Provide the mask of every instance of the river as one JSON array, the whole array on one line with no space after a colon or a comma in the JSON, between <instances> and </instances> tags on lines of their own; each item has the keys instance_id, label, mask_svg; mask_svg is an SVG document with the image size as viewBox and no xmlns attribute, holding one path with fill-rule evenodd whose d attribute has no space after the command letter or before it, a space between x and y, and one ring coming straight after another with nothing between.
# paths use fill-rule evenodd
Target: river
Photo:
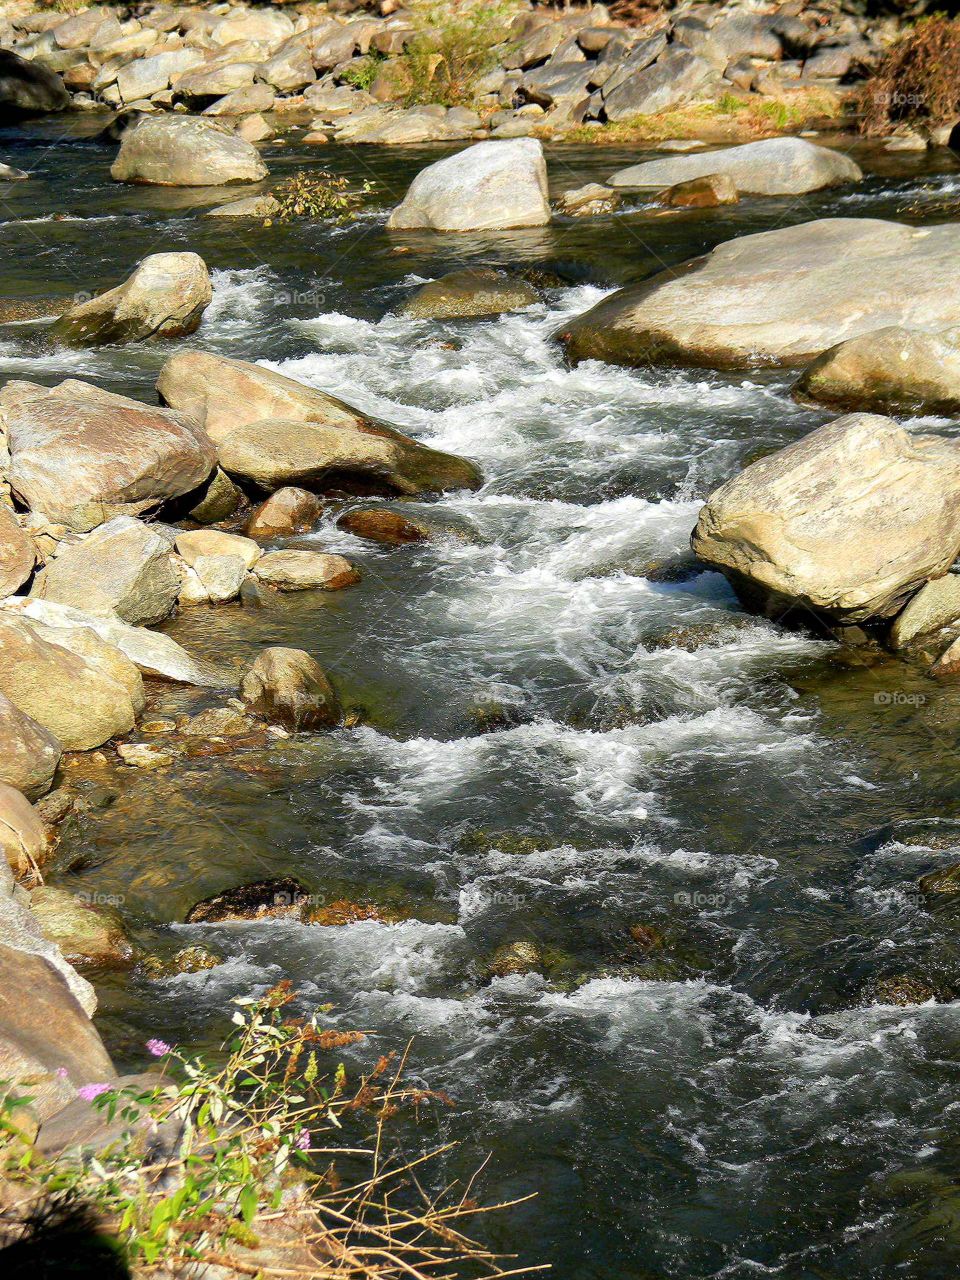
<instances>
[{"instance_id":1,"label":"river","mask_svg":"<svg viewBox=\"0 0 960 1280\"><path fill-rule=\"evenodd\" d=\"M400 506L438 529L430 543L386 550L324 525L295 544L343 552L364 575L354 590L275 597L266 609L188 610L166 627L187 649L242 668L265 644L293 644L313 652L360 718L358 728L181 761L159 774L88 761L72 768L93 809L69 829L59 883L115 901L137 944L161 956L198 941L224 955L218 968L156 982L135 971L97 974L100 1030L121 1066L142 1067L148 1033L191 1047L218 1042L233 998L290 978L304 1006L330 1002L338 1025L370 1031L372 1052L411 1047L412 1074L457 1098L430 1136L461 1139L443 1174L466 1174L491 1153L481 1184L486 1199L539 1194L486 1229L524 1262L552 1262L557 1280L646 1280L653 1277L949 1277L960 1268L960 915L917 894L917 876L960 858L960 691L894 659L856 653L744 614L722 577L689 563L687 541L703 497L753 455L782 446L830 418L791 401L789 375L564 366L550 334L611 289L740 234L828 215L885 217L960 192L960 163L944 151L919 158L857 148L868 178L858 189L664 216L645 211L484 236L388 235L384 212L440 149L268 148L274 176L319 163L375 185L368 209L346 228L305 221L268 227L200 216L225 193L121 187L108 179L113 149L95 145L87 121L38 124L0 138L3 159L35 175L0 192L0 296L72 295L118 282L149 251L196 249L214 272L215 298L192 344L268 365L338 395L432 445L475 458L487 479L480 492ZM322 899L370 898L403 915L401 923L182 925L192 902L237 883L292 873ZM543 304L490 322L399 320L389 309L419 282L474 263L549 271ZM51 383L73 375L148 400L169 345L52 353L33 324L0 329L0 375ZM556 145L547 155L556 191L605 177L638 153ZM517 940L540 947L543 972L489 978L492 953ZM939 997L907 1008L872 1001L878 983L909 977ZM160 713L200 709L211 695L154 685L150 705ZM956 423L924 419L923 429L957 435Z\"/></svg>"}]
</instances>

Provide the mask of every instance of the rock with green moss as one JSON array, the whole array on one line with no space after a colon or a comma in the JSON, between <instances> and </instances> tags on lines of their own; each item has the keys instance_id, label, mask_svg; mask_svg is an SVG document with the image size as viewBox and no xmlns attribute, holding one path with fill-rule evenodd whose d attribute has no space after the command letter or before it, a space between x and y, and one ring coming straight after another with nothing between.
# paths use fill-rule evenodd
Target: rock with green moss
<instances>
[{"instance_id":1,"label":"rock with green moss","mask_svg":"<svg viewBox=\"0 0 960 1280\"><path fill-rule=\"evenodd\" d=\"M541 972L544 962L543 950L538 943L530 940L521 940L505 944L497 948L487 966L486 973L489 978L515 976Z\"/></svg>"},{"instance_id":2,"label":"rock with green moss","mask_svg":"<svg viewBox=\"0 0 960 1280\"><path fill-rule=\"evenodd\" d=\"M30 907L39 924L44 937L58 945L69 963L76 965L94 965L104 967L126 967L134 962L136 953L119 920L112 911L87 901L83 895L50 885L43 885L31 891Z\"/></svg>"},{"instance_id":3,"label":"rock with green moss","mask_svg":"<svg viewBox=\"0 0 960 1280\"><path fill-rule=\"evenodd\" d=\"M151 980L159 980L180 975L205 971L215 968L224 962L222 956L204 947L198 945L180 949L172 957L165 959L155 956L147 956L140 965L140 971Z\"/></svg>"},{"instance_id":4,"label":"rock with green moss","mask_svg":"<svg viewBox=\"0 0 960 1280\"><path fill-rule=\"evenodd\" d=\"M488 269L470 268L450 273L419 288L398 307L398 314L409 318L424 319L475 318L494 316L523 309L537 302L540 295L532 285L501 272Z\"/></svg>"}]
</instances>

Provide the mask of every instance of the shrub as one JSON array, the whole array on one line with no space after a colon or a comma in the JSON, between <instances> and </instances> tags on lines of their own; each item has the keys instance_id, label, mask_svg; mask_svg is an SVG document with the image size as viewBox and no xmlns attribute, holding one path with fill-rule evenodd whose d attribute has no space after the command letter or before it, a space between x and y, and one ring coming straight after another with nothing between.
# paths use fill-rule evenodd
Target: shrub
<instances>
[{"instance_id":1,"label":"shrub","mask_svg":"<svg viewBox=\"0 0 960 1280\"><path fill-rule=\"evenodd\" d=\"M309 173L301 172L283 181L272 192L280 207L275 216L278 220L287 220L297 217L319 218L332 220L342 224L355 219L363 204L363 197L372 190L372 185L365 181L360 189L351 188L348 178L324 170Z\"/></svg>"},{"instance_id":2,"label":"shrub","mask_svg":"<svg viewBox=\"0 0 960 1280\"><path fill-rule=\"evenodd\" d=\"M115 1247L133 1274L181 1275L208 1262L240 1275L279 1279L295 1273L324 1280L425 1280L425 1276L503 1275L497 1257L459 1232L463 1220L482 1211L465 1191L432 1199L425 1193L420 1174L429 1155L407 1160L390 1139L390 1121L451 1103L445 1095L400 1084L401 1066L384 1056L352 1086L336 1051L364 1037L323 1026L321 1013L304 1020L286 1016L291 994L283 983L261 1000L237 1000L235 1031L218 1063L183 1054L155 1039L146 1046L163 1063L163 1077L154 1088L114 1088L109 1082L91 1083L79 1092L122 1130L103 1150L68 1152L54 1163L33 1150L27 1098L7 1088L0 1099L0 1172L5 1180L0 1245L27 1242L39 1223L65 1215L82 1217Z\"/></svg>"},{"instance_id":3,"label":"shrub","mask_svg":"<svg viewBox=\"0 0 960 1280\"><path fill-rule=\"evenodd\" d=\"M866 84L861 93L861 129L869 136L884 135L899 125L934 125L953 124L960 121L960 20L938 16L918 21L912 31L890 49L875 74Z\"/></svg>"},{"instance_id":4,"label":"shrub","mask_svg":"<svg viewBox=\"0 0 960 1280\"><path fill-rule=\"evenodd\" d=\"M368 91L373 83L386 59L386 56L375 51L361 58L356 60L341 73L340 79L353 87L361 90Z\"/></svg>"},{"instance_id":5,"label":"shrub","mask_svg":"<svg viewBox=\"0 0 960 1280\"><path fill-rule=\"evenodd\" d=\"M508 40L511 21L516 12L513 0L415 0L411 8L415 31L401 58L408 87L405 99L407 105L438 103L449 106L472 105L476 97L478 81L497 64L499 48Z\"/></svg>"}]
</instances>

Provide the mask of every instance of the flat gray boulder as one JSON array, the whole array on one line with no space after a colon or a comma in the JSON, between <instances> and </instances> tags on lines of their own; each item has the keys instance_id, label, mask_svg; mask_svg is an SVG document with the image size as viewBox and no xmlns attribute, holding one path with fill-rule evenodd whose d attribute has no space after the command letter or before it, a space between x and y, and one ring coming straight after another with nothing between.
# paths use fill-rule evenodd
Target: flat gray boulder
<instances>
[{"instance_id":1,"label":"flat gray boulder","mask_svg":"<svg viewBox=\"0 0 960 1280\"><path fill-rule=\"evenodd\" d=\"M74 304L51 326L50 337L67 345L80 347L141 341L152 338L175 338L193 333L199 326L204 312L212 299L212 286L208 270L202 258L193 252L155 253L142 260L132 274L118 286L92 298Z\"/></svg>"},{"instance_id":2,"label":"flat gray boulder","mask_svg":"<svg viewBox=\"0 0 960 1280\"><path fill-rule=\"evenodd\" d=\"M173 186L213 186L244 182L259 182L268 175L267 168L253 144L205 119L195 117L163 115L143 118L123 134L119 153L111 168L111 175L116 181Z\"/></svg>"},{"instance_id":3,"label":"flat gray boulder","mask_svg":"<svg viewBox=\"0 0 960 1280\"><path fill-rule=\"evenodd\" d=\"M609 121L615 122L639 115L651 115L667 111L704 95L714 87L720 77L710 63L683 46L675 45L662 54L653 65L635 71L623 79L617 78L610 89L605 84L602 91L605 115Z\"/></svg>"},{"instance_id":4,"label":"flat gray boulder","mask_svg":"<svg viewBox=\"0 0 960 1280\"><path fill-rule=\"evenodd\" d=\"M607 180L612 187L633 189L664 188L709 175L721 174L730 178L741 193L768 195L798 195L822 188L861 181L863 174L859 167L846 155L799 138L785 137L764 140L728 148L649 161L617 171Z\"/></svg>"},{"instance_id":5,"label":"flat gray boulder","mask_svg":"<svg viewBox=\"0 0 960 1280\"><path fill-rule=\"evenodd\" d=\"M541 142L528 138L482 142L428 166L415 177L403 201L390 215L387 226L394 230L417 229L466 232L547 225L550 220L546 167Z\"/></svg>"},{"instance_id":6,"label":"flat gray boulder","mask_svg":"<svg viewBox=\"0 0 960 1280\"><path fill-rule=\"evenodd\" d=\"M945 574L960 550L960 445L929 435L913 435L888 418L853 413L833 421L774 454L753 463L714 492L701 510L691 543L698 558L724 571L746 602L774 616L797 604L845 624L893 616L922 584Z\"/></svg>"},{"instance_id":7,"label":"flat gray boulder","mask_svg":"<svg viewBox=\"0 0 960 1280\"><path fill-rule=\"evenodd\" d=\"M951 415L960 412L960 327L934 333L917 331L892 325L846 341L827 351L806 369L793 390L797 398L841 408L869 409L879 411L921 412Z\"/></svg>"},{"instance_id":8,"label":"flat gray boulder","mask_svg":"<svg viewBox=\"0 0 960 1280\"><path fill-rule=\"evenodd\" d=\"M891 325L938 330L960 324L960 224L950 223L932 227L913 227L885 220L830 218L746 236L721 244L707 256L657 274L649 280L620 290L565 326L558 336L572 361L593 358L620 364L682 364L700 367L736 368L805 364L835 345Z\"/></svg>"}]
</instances>

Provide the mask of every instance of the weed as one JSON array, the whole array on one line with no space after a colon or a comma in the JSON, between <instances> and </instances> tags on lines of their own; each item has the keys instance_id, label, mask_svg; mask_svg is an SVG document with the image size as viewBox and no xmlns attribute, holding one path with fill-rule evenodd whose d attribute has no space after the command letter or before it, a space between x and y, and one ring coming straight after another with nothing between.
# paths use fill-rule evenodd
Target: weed
<instances>
[{"instance_id":1,"label":"weed","mask_svg":"<svg viewBox=\"0 0 960 1280\"><path fill-rule=\"evenodd\" d=\"M400 59L408 88L405 97L407 105L438 103L449 106L472 105L476 98L478 81L498 63L498 56L509 36L511 21L517 11L512 0L415 0L411 8L414 25L414 34Z\"/></svg>"},{"instance_id":2,"label":"weed","mask_svg":"<svg viewBox=\"0 0 960 1280\"><path fill-rule=\"evenodd\" d=\"M951 125L960 121L960 20L935 16L919 20L911 31L891 48L872 77L863 87L860 97L862 131L870 137L890 133L898 125Z\"/></svg>"},{"instance_id":3,"label":"weed","mask_svg":"<svg viewBox=\"0 0 960 1280\"><path fill-rule=\"evenodd\" d=\"M360 189L351 188L348 178L324 170L309 173L301 172L283 181L273 192L280 206L274 218L284 221L299 217L331 220L343 224L356 218L363 204L363 199L372 189L370 182L364 182Z\"/></svg>"}]
</instances>

